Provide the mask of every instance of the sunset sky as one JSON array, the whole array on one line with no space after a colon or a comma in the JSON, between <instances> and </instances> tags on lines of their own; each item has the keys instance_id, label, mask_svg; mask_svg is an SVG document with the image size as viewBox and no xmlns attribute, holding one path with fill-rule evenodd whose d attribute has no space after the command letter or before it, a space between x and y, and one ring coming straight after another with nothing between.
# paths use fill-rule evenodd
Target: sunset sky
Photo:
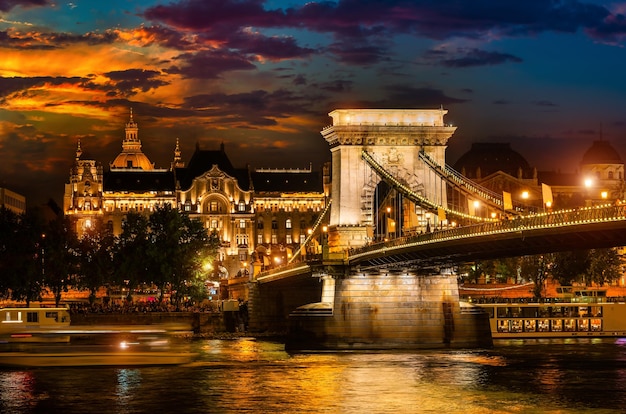
<instances>
[{"instance_id":1,"label":"sunset sky","mask_svg":"<svg viewBox=\"0 0 626 414\"><path fill-rule=\"evenodd\" d=\"M609 140L626 159L626 2L579 1L435 0L342 0L334 1L256 0L104 1L0 0L0 185L26 194L30 206L53 198L60 204L79 138L84 151L107 166L119 154L130 107L134 113L145 153L160 169L169 167L179 137L184 161L188 161L197 142L203 149L218 149L223 142L234 166L307 168L311 162L317 171L331 153L319 131L332 122L327 114L337 108L448 108L446 120L459 128L449 143L447 158L450 165L475 142L508 142L540 170L575 171L585 150L599 137Z\"/></svg>"}]
</instances>

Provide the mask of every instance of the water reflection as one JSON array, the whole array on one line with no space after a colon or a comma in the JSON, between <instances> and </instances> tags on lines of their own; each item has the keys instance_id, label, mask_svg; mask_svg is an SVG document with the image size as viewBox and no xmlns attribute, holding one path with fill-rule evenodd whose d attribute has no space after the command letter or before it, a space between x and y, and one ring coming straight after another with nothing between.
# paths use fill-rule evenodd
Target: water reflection
<instances>
[{"instance_id":1,"label":"water reflection","mask_svg":"<svg viewBox=\"0 0 626 414\"><path fill-rule=\"evenodd\" d=\"M299 354L286 353L281 344L245 338L231 341L206 340L194 342L192 346L200 355L199 361L185 366L138 368L76 368L21 370L0 370L0 413L142 413L165 412L198 413L391 413L397 414L408 413L619 413L626 403L626 348L611 341L579 341L503 343L490 350L464 351L374 352Z\"/></svg>"}]
</instances>

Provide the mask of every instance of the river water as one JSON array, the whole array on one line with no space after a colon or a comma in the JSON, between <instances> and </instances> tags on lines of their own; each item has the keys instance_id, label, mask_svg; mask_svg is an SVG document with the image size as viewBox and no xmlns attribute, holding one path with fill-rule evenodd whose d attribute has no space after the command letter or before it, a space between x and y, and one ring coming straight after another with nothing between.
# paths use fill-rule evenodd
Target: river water
<instances>
[{"instance_id":1,"label":"river water","mask_svg":"<svg viewBox=\"0 0 626 414\"><path fill-rule=\"evenodd\" d=\"M626 345L615 339L596 339L497 341L494 348L486 350L448 350L401 352L368 352L286 353L282 344L249 338L230 340L195 340L187 345L199 355L198 360L186 366L130 368L68 368L0 369L0 413L246 413L520 413L626 413Z\"/></svg>"}]
</instances>

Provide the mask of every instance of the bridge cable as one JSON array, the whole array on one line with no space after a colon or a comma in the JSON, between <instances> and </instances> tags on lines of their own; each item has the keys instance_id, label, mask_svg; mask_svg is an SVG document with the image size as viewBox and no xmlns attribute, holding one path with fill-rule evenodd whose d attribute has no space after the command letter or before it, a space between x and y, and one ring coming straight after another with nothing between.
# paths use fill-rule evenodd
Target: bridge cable
<instances>
[{"instance_id":1,"label":"bridge cable","mask_svg":"<svg viewBox=\"0 0 626 414\"><path fill-rule=\"evenodd\" d=\"M292 255L291 259L288 260L288 264L295 260L295 258L299 256L302 250L302 246L306 247L313 237L321 223L324 218L330 210L330 206L332 201L329 199L325 207L325 208L316 221L313 227L311 232L300 246L297 251L297 252Z\"/></svg>"},{"instance_id":2,"label":"bridge cable","mask_svg":"<svg viewBox=\"0 0 626 414\"><path fill-rule=\"evenodd\" d=\"M437 211L440 209L451 215L475 221L495 221L495 219L486 218L477 216L470 215L466 213L454 210L448 207L437 204L429 200L425 197L413 191L399 181L372 157L366 150L362 150L362 157L378 175L390 185L410 200L421 206L430 210Z\"/></svg>"}]
</instances>

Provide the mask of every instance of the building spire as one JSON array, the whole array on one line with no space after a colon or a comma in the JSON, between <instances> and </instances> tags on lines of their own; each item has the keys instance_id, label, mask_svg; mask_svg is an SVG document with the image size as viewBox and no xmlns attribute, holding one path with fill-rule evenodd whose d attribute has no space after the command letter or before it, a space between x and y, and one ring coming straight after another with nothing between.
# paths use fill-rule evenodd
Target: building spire
<instances>
[{"instance_id":1,"label":"building spire","mask_svg":"<svg viewBox=\"0 0 626 414\"><path fill-rule=\"evenodd\" d=\"M79 160L82 154L82 152L80 138L78 138L77 143L76 156L76 160Z\"/></svg>"},{"instance_id":2,"label":"building spire","mask_svg":"<svg viewBox=\"0 0 626 414\"><path fill-rule=\"evenodd\" d=\"M179 138L177 138L176 141L176 145L174 153L174 159L172 163L172 170L176 168L183 168L184 166L184 162L182 162L181 152L179 144Z\"/></svg>"}]
</instances>

